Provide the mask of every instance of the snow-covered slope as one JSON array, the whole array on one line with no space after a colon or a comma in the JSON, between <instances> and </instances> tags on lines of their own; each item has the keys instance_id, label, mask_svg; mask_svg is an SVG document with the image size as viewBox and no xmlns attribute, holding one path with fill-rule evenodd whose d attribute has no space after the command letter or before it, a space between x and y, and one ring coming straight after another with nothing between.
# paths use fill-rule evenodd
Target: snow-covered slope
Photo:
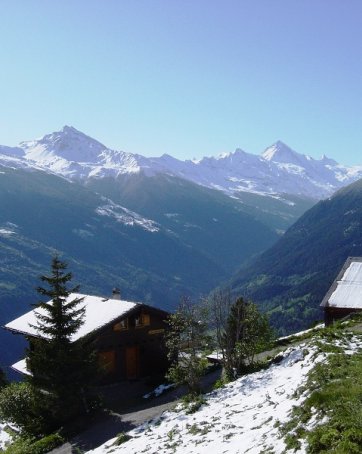
<instances>
[{"instance_id":1,"label":"snow-covered slope","mask_svg":"<svg viewBox=\"0 0 362 454\"><path fill-rule=\"evenodd\" d=\"M269 147L259 156L247 153L240 149L232 153L223 154L217 157L206 157L200 160L190 160L182 161L165 154L160 157L150 158L135 154L109 149L104 145L70 126L65 126L62 130L46 135L41 139L20 143L19 147L10 147L0 146L0 164L25 167L34 166L62 175L68 178L84 180L91 178L116 177L125 174L133 174L142 172L148 176L163 173L180 177L210 188L218 189L232 195L239 191L270 195L291 194L319 199L329 196L338 189L362 177L362 166L352 167L343 166L324 156L318 160L296 152L280 141Z\"/></svg>"},{"instance_id":2,"label":"snow-covered slope","mask_svg":"<svg viewBox=\"0 0 362 454\"><path fill-rule=\"evenodd\" d=\"M307 381L308 375L315 365L326 362L328 355L313 342L307 341L295 347L291 347L283 353L284 359L265 370L247 375L206 396L206 403L196 413L188 414L179 406L177 410L163 413L160 417L146 423L128 432L129 440L117 446L115 437L98 448L88 452L88 454L119 454L123 453L170 454L238 454L247 453L251 454L270 453L278 454L295 452L294 448L288 451L283 435L278 428L290 420L293 407L302 405L311 392L308 387L301 393L297 393ZM343 347L346 354L350 355L361 349L362 345L360 338L353 338L344 342L336 341L339 347ZM304 421L304 429L311 429L322 422L321 416L315 413L308 422ZM300 454L308 451L305 440L301 440Z\"/></svg>"},{"instance_id":3,"label":"snow-covered slope","mask_svg":"<svg viewBox=\"0 0 362 454\"><path fill-rule=\"evenodd\" d=\"M227 454L268 452L283 453L285 446L278 429L280 423L288 422L288 417L293 407L305 399L305 395L299 398L293 398L293 393L305 382L308 373L316 363L322 361L322 356L316 356L317 348L310 349L304 358L303 349L307 346L302 344L299 348L293 348L288 351L280 364L274 365L267 370L248 375L210 394L206 400L206 404L196 413L188 414L184 411L166 412L158 419L144 424L129 432L130 440L118 446L113 445L117 439L111 439L99 448L89 452L89 454L114 454L143 452L149 454L167 454L171 453L190 454L223 453Z\"/></svg>"},{"instance_id":4,"label":"snow-covered slope","mask_svg":"<svg viewBox=\"0 0 362 454\"><path fill-rule=\"evenodd\" d=\"M116 176L120 173L132 173L140 171L140 165L138 161L142 164L143 157L120 151L111 150L102 144L72 127L65 125L61 131L46 135L41 139L20 143L20 147L24 154L23 159L30 163L34 163L42 168L63 176L76 179L83 179L91 177ZM11 151L8 146L8 155Z\"/></svg>"}]
</instances>

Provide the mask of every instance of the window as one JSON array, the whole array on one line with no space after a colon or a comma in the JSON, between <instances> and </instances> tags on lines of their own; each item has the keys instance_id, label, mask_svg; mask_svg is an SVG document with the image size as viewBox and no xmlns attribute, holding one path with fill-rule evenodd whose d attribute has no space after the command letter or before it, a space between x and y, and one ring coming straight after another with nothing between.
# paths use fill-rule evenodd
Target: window
<instances>
[{"instance_id":1,"label":"window","mask_svg":"<svg viewBox=\"0 0 362 454\"><path fill-rule=\"evenodd\" d=\"M150 315L148 314L142 314L142 324L146 326L150 325Z\"/></svg>"},{"instance_id":2,"label":"window","mask_svg":"<svg viewBox=\"0 0 362 454\"><path fill-rule=\"evenodd\" d=\"M113 331L118 331L127 330L128 328L128 318L124 319L114 325L113 326Z\"/></svg>"},{"instance_id":3,"label":"window","mask_svg":"<svg viewBox=\"0 0 362 454\"><path fill-rule=\"evenodd\" d=\"M145 313L141 313L138 317L135 318L135 326L137 327L141 327L150 325L150 315Z\"/></svg>"}]
</instances>

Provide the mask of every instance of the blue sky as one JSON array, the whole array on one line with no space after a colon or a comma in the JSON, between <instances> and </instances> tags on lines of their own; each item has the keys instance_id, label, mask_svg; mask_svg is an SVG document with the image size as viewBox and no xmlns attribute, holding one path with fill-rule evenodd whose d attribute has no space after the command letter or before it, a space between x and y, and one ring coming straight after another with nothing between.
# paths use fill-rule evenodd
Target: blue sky
<instances>
[{"instance_id":1,"label":"blue sky","mask_svg":"<svg viewBox=\"0 0 362 454\"><path fill-rule=\"evenodd\" d=\"M67 123L99 140L109 147L150 156L168 153L182 159L217 154L238 148L258 154L279 138L297 151L318 158L324 153L344 164L362 164L362 1L358 0L177 0L0 0L0 144L13 145L59 129Z\"/></svg>"}]
</instances>

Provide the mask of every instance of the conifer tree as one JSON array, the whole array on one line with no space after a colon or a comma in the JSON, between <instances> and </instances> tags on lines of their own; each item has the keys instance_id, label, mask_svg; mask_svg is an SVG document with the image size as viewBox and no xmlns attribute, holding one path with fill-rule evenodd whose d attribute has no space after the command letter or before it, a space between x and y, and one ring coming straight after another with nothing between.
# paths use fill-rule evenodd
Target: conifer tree
<instances>
[{"instance_id":1,"label":"conifer tree","mask_svg":"<svg viewBox=\"0 0 362 454\"><path fill-rule=\"evenodd\" d=\"M88 389L95 376L95 364L92 353L89 348L80 341L72 342L72 337L78 330L83 323L85 311L81 304L83 298L69 298L70 294L78 291L79 287L68 288L68 285L72 278L72 273L66 271L67 265L56 256L52 259L50 276L42 275L41 280L46 284L37 288L38 293L52 302L38 302L36 312L37 322L35 326L39 337L30 339L30 345L27 356L27 366L31 373L29 380L36 394L36 401L37 411L43 415L48 427L43 428L45 433L60 427L76 416L87 411L87 405Z\"/></svg>"}]
</instances>

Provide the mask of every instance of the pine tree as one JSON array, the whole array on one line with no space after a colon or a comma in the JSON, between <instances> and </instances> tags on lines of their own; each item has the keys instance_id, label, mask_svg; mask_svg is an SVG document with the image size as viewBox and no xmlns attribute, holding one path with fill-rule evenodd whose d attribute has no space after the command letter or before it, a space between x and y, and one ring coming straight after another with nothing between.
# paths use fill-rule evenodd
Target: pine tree
<instances>
[{"instance_id":1,"label":"pine tree","mask_svg":"<svg viewBox=\"0 0 362 454\"><path fill-rule=\"evenodd\" d=\"M41 413L47 423L44 432L49 432L62 426L75 417L87 411L87 399L89 387L95 376L95 364L92 353L89 348L80 341L72 342L72 337L78 330L83 323L85 311L81 304L83 298L75 298L69 301L70 294L78 291L79 287L67 288L73 274L66 272L67 265L56 256L52 259L50 276L41 275L41 280L45 283L45 287L40 286L37 290L41 295L50 299L51 303L39 302L36 306L37 322L35 326L39 337L30 339L30 346L27 356L27 366L31 373L29 380L36 394L37 411Z\"/></svg>"}]
</instances>

